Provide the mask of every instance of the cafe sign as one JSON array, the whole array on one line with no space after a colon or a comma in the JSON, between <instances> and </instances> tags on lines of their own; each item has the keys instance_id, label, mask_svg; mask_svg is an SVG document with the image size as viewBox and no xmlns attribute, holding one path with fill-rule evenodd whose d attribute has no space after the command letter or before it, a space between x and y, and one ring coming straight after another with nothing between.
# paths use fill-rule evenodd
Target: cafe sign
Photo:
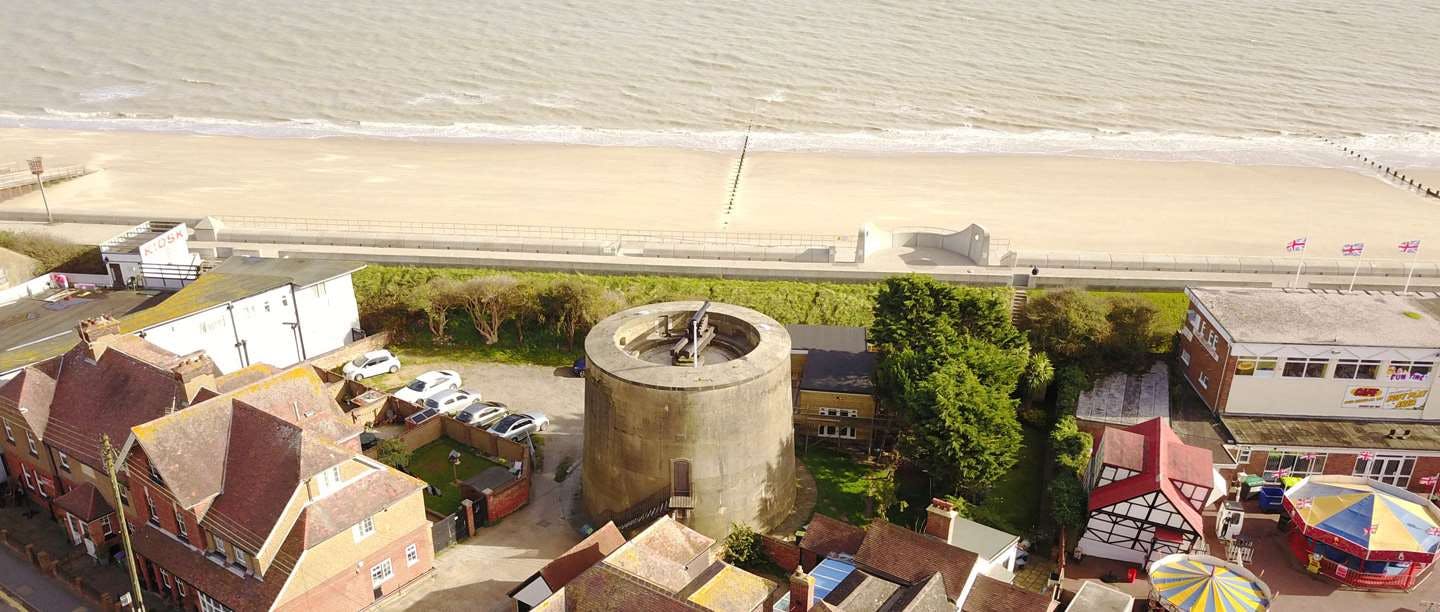
<instances>
[{"instance_id":1,"label":"cafe sign","mask_svg":"<svg viewBox=\"0 0 1440 612\"><path fill-rule=\"evenodd\" d=\"M1342 406L1346 408L1358 408L1400 410L1423 410L1428 398L1429 389L1419 389L1411 387L1398 387L1386 388L1374 386L1353 386L1348 388L1342 401Z\"/></svg>"}]
</instances>

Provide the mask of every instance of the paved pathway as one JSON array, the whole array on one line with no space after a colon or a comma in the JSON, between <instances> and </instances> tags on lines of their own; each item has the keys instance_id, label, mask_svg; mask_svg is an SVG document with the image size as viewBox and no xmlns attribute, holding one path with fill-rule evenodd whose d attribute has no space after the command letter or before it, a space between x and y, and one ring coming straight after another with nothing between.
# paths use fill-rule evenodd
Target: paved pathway
<instances>
[{"instance_id":1,"label":"paved pathway","mask_svg":"<svg viewBox=\"0 0 1440 612\"><path fill-rule=\"evenodd\" d=\"M12 610L19 611L38 610L49 612L89 610L83 601L76 597L51 578L41 573L33 565L17 557L7 549L0 556L0 611L8 612Z\"/></svg>"}]
</instances>

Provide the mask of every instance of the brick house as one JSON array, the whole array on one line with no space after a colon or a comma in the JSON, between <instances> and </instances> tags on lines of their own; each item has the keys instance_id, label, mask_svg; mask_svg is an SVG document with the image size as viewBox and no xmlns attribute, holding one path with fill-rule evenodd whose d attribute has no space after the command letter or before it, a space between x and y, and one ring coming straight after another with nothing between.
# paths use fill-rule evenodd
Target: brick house
<instances>
[{"instance_id":1,"label":"brick house","mask_svg":"<svg viewBox=\"0 0 1440 612\"><path fill-rule=\"evenodd\" d=\"M871 448L889 434L889 421L879 408L875 395L874 377L878 354L868 350L865 329L860 327L803 325L788 325L792 341L791 361L792 369L792 382L795 388L794 415L796 434L807 440L821 440L844 446Z\"/></svg>"},{"instance_id":2,"label":"brick house","mask_svg":"<svg viewBox=\"0 0 1440 612\"><path fill-rule=\"evenodd\" d=\"M1440 473L1440 402L1428 401L1434 384L1434 366L1440 354L1440 297L1434 294L1348 293L1315 290L1188 288L1190 305L1180 336L1178 358L1187 381L1231 435L1239 472L1267 475L1342 474L1369 477L1428 495L1434 486L1421 480Z\"/></svg>"},{"instance_id":3,"label":"brick house","mask_svg":"<svg viewBox=\"0 0 1440 612\"><path fill-rule=\"evenodd\" d=\"M206 610L354 610L366 608L430 570L434 550L422 500L424 483L360 454L359 429L349 423L313 368L301 364L231 391L209 397L184 410L133 428L122 452L131 478L131 498L140 510L129 516L142 582L184 608Z\"/></svg>"},{"instance_id":4,"label":"brick house","mask_svg":"<svg viewBox=\"0 0 1440 612\"><path fill-rule=\"evenodd\" d=\"M4 430L3 455L7 470L20 475L23 488L62 525L73 543L95 558L110 559L119 540L114 495L101 455L101 438L107 434L115 445L123 443L131 427L184 408L202 391L202 384L216 386L215 367L203 354L178 356L136 337L119 333L115 319L101 318L83 321L76 327L81 341L61 356L24 368L17 376L0 386L0 417Z\"/></svg>"}]
</instances>

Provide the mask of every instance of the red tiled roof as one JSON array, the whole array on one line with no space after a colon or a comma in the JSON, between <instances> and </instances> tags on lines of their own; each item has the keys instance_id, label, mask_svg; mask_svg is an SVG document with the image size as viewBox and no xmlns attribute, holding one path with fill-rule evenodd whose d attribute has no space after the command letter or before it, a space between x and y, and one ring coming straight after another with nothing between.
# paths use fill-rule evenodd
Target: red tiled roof
<instances>
[{"instance_id":1,"label":"red tiled roof","mask_svg":"<svg viewBox=\"0 0 1440 612\"><path fill-rule=\"evenodd\" d=\"M1100 453L1101 464L1119 467L1139 472L1144 469L1144 462L1145 436L1140 434L1122 429L1108 427L1103 430L1100 438L1096 440L1096 445Z\"/></svg>"},{"instance_id":2,"label":"red tiled roof","mask_svg":"<svg viewBox=\"0 0 1440 612\"><path fill-rule=\"evenodd\" d=\"M853 559L867 571L898 580L908 586L919 583L939 572L944 580L946 595L952 602L959 596L978 558L976 554L953 546L932 536L911 531L883 521L877 521L868 528L864 541Z\"/></svg>"},{"instance_id":3,"label":"red tiled roof","mask_svg":"<svg viewBox=\"0 0 1440 612\"><path fill-rule=\"evenodd\" d=\"M0 409L12 409L18 417L24 420L27 426L39 439L43 439L46 428L55 389L55 380L40 369L33 367L25 367L14 378L0 386Z\"/></svg>"},{"instance_id":4,"label":"red tiled roof","mask_svg":"<svg viewBox=\"0 0 1440 612\"><path fill-rule=\"evenodd\" d=\"M818 513L813 516L799 545L801 549L811 551L822 557L839 553L853 555L858 552L867 534L864 529Z\"/></svg>"},{"instance_id":5,"label":"red tiled roof","mask_svg":"<svg viewBox=\"0 0 1440 612\"><path fill-rule=\"evenodd\" d=\"M1123 445L1132 444L1127 433L1141 436L1143 443L1143 456L1142 469L1134 476L1104 485L1091 491L1087 508L1092 511L1157 492L1161 493L1184 519L1194 534L1203 531L1203 520L1200 514L1179 491L1174 482L1178 480L1206 487L1213 487L1211 453L1204 449L1185 445L1160 417L1122 429L1106 428L1101 439L1106 440L1117 432L1123 432L1115 439L1125 441Z\"/></svg>"},{"instance_id":6,"label":"red tiled roof","mask_svg":"<svg viewBox=\"0 0 1440 612\"><path fill-rule=\"evenodd\" d=\"M342 489L309 505L303 513L302 520L303 548L309 549L342 532L374 513L376 508L389 505L424 487L425 483L394 470L385 469L373 472L357 481L350 483Z\"/></svg>"},{"instance_id":7,"label":"red tiled roof","mask_svg":"<svg viewBox=\"0 0 1440 612\"><path fill-rule=\"evenodd\" d=\"M559 593L551 597L562 597L565 612L696 612L706 610L702 606L676 597L656 586L609 565L600 563L583 572L573 580ZM547 611L555 608L541 606Z\"/></svg>"},{"instance_id":8,"label":"red tiled roof","mask_svg":"<svg viewBox=\"0 0 1440 612\"><path fill-rule=\"evenodd\" d=\"M83 522L89 522L114 513L114 510L108 503L93 484L87 482L58 497L54 500L54 504Z\"/></svg>"},{"instance_id":9,"label":"red tiled roof","mask_svg":"<svg viewBox=\"0 0 1440 612\"><path fill-rule=\"evenodd\" d=\"M263 580L241 576L203 557L199 553L147 524L132 531L132 541L136 554L156 563L178 578L221 602L236 612L259 612L268 611L288 579L288 569L275 564Z\"/></svg>"},{"instance_id":10,"label":"red tiled roof","mask_svg":"<svg viewBox=\"0 0 1440 612\"><path fill-rule=\"evenodd\" d=\"M179 364L181 358L134 336L120 335L100 339L108 347L95 362L89 361L89 349L81 342L61 357L46 433L46 441L66 452L72 459L97 468L102 465L99 452L102 435L108 435L117 448L129 437L130 428L163 416L186 405L186 396L182 384L170 369Z\"/></svg>"},{"instance_id":11,"label":"red tiled roof","mask_svg":"<svg viewBox=\"0 0 1440 612\"><path fill-rule=\"evenodd\" d=\"M625 543L624 537L611 521L606 524L542 568L539 572L552 591L562 588L580 574L603 559Z\"/></svg>"},{"instance_id":12,"label":"red tiled roof","mask_svg":"<svg viewBox=\"0 0 1440 612\"><path fill-rule=\"evenodd\" d=\"M977 576L962 607L962 612L1009 612L1030 611L1043 612L1049 609L1052 600L1044 595L1027 590L982 574Z\"/></svg>"}]
</instances>

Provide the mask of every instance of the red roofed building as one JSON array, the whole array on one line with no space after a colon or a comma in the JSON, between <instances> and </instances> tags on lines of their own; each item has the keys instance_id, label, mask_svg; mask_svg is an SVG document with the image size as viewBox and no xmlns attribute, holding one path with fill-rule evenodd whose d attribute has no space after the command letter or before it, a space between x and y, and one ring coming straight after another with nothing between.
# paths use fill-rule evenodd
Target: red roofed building
<instances>
[{"instance_id":1,"label":"red roofed building","mask_svg":"<svg viewBox=\"0 0 1440 612\"><path fill-rule=\"evenodd\" d=\"M1084 483L1089 493L1087 525L1077 544L1079 553L1134 563L1146 563L1149 559L1175 552L1188 552L1203 530L1201 510L1223 491L1209 450L1184 444L1160 417L1122 429L1106 427L1097 441Z\"/></svg>"}]
</instances>

